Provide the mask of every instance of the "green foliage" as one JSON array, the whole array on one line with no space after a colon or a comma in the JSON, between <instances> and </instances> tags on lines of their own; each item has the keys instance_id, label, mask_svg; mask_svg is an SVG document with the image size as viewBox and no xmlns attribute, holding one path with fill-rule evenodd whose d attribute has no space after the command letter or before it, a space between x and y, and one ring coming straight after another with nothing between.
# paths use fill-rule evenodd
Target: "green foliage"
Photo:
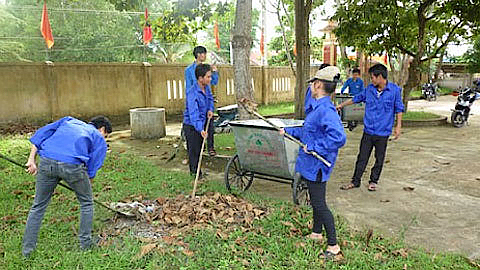
<instances>
[{"instance_id":1,"label":"green foliage","mask_svg":"<svg viewBox=\"0 0 480 270\"><path fill-rule=\"evenodd\" d=\"M233 34L232 31L234 27L236 5L235 7L235 1L228 1L224 2L218 2L215 7L214 15L210 17L209 26L207 29L208 36L210 41L209 43L209 47L214 48L215 53L227 62L230 57L230 41ZM259 24L260 11L256 9L252 9L252 27L251 36L253 44L259 42L256 36L257 35L257 31L261 31ZM220 45L220 49L217 49L215 42L214 32L213 28L216 21L218 26Z\"/></svg>"},{"instance_id":2,"label":"green foliage","mask_svg":"<svg viewBox=\"0 0 480 270\"><path fill-rule=\"evenodd\" d=\"M473 48L466 52L464 56L464 58L468 64L468 69L470 73L480 73L480 35L479 35L474 39L473 44Z\"/></svg>"},{"instance_id":3,"label":"green foliage","mask_svg":"<svg viewBox=\"0 0 480 270\"><path fill-rule=\"evenodd\" d=\"M293 0L276 0L274 5L276 5L281 15L282 24L284 25L285 35L288 43L289 51L287 52L285 46L281 27L279 25L274 29L278 36L272 38L268 45L269 50L273 52L267 60L269 65L278 66L287 66L289 65L287 53L289 54L293 62L295 62L295 57L293 50L295 42L294 15L295 13ZM323 38L310 36L309 38L311 59L318 61L323 61ZM321 0L314 0L312 3L312 10L322 5L325 1ZM278 16L275 14L270 15L273 16L278 20Z\"/></svg>"},{"instance_id":4,"label":"green foliage","mask_svg":"<svg viewBox=\"0 0 480 270\"><path fill-rule=\"evenodd\" d=\"M93 61L101 62L114 61L140 61L142 54L141 36L139 34L139 17L114 11L112 5L103 0L69 1L52 0L48 2L48 12L55 43L54 47L49 53L48 60L56 62L67 61L71 62L78 61L86 62ZM43 1L31 0L11 0L4 8L0 8L0 35L8 38L0 39L0 50L5 53L0 54L0 61L46 61L45 44L40 31L41 10ZM111 10L111 12L104 12L100 13L75 11L72 10Z\"/></svg>"}]
</instances>

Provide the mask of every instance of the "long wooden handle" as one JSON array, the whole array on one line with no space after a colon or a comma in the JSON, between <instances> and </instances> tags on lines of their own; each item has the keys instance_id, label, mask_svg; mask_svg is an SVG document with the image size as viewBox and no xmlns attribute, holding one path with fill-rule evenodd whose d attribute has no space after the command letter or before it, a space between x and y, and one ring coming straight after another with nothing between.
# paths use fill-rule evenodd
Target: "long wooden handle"
<instances>
[{"instance_id":1,"label":"long wooden handle","mask_svg":"<svg viewBox=\"0 0 480 270\"><path fill-rule=\"evenodd\" d=\"M247 111L248 112L263 120L269 124L273 127L278 130L281 130L281 128L276 125L272 122L258 113L252 110L250 110L244 106ZM309 154L311 154L318 159L324 163L327 167L331 167L331 163L326 160L321 156L317 153L313 151L310 151ZM300 145L301 147L305 147L306 145L294 137L287 133L284 133L285 137Z\"/></svg>"},{"instance_id":2,"label":"long wooden handle","mask_svg":"<svg viewBox=\"0 0 480 270\"><path fill-rule=\"evenodd\" d=\"M199 157L199 162L198 160L196 175L193 188L192 195L192 200L194 200L197 187L197 185L200 173L200 169L203 155L202 155L206 141L208 136L205 138L203 138L203 140ZM205 128L205 132L208 132L208 129L211 118L208 118L206 127Z\"/></svg>"},{"instance_id":3,"label":"long wooden handle","mask_svg":"<svg viewBox=\"0 0 480 270\"><path fill-rule=\"evenodd\" d=\"M107 209L120 214L127 216L129 216L129 215L120 211L116 210L93 198L93 201L99 205ZM0 158L2 158L16 165L25 169L28 167L2 154L0 154ZM75 192L72 188L60 182L57 184L73 192Z\"/></svg>"}]
</instances>

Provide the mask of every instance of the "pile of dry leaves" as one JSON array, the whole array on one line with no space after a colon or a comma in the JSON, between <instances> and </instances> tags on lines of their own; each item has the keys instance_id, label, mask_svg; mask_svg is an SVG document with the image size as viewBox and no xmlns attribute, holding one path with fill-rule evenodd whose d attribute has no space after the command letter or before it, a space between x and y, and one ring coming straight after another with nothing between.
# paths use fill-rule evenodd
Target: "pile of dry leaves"
<instances>
[{"instance_id":1,"label":"pile of dry leaves","mask_svg":"<svg viewBox=\"0 0 480 270\"><path fill-rule=\"evenodd\" d=\"M210 227L215 228L219 237L227 237L226 231L232 230L236 227L245 230L250 230L254 221L267 215L268 208L257 206L243 199L230 195L225 195L218 193L208 193L201 196L197 196L193 199L188 196L180 195L174 198L165 198L161 197L154 200L144 200L142 196L132 196L118 203L111 203L110 206L124 213L127 213L134 218L117 217L111 221L111 225L100 234L100 246L107 246L117 241L114 236L119 236L128 232L132 233L143 242L147 244L141 248L138 257L142 257L153 250L161 250L160 247L171 246L179 249L186 255L193 255L187 244L182 241L180 236L183 232L195 229Z\"/></svg>"},{"instance_id":2,"label":"pile of dry leaves","mask_svg":"<svg viewBox=\"0 0 480 270\"><path fill-rule=\"evenodd\" d=\"M19 134L23 135L32 133L36 131L39 127L40 126L26 123L17 123L11 122L6 124L2 124L0 127L0 134L6 134L4 135L11 134Z\"/></svg>"},{"instance_id":3,"label":"pile of dry leaves","mask_svg":"<svg viewBox=\"0 0 480 270\"><path fill-rule=\"evenodd\" d=\"M161 197L152 201L148 200L139 200L142 202L127 199L120 203L112 203L110 206L122 212L128 213L135 216L140 221L173 227L194 226L198 224L214 224L218 225L235 224L245 227L250 227L255 219L259 219L266 214L267 210L266 208L255 206L246 200L230 195L225 195L218 193L209 193L204 195L193 198L182 195L173 198L165 198Z\"/></svg>"}]
</instances>

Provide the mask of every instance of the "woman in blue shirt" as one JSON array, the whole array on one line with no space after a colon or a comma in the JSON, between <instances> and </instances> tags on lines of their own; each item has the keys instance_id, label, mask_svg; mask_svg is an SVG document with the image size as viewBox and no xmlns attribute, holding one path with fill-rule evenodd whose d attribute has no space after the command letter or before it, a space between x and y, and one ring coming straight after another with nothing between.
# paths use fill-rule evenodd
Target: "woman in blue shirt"
<instances>
[{"instance_id":1,"label":"woman in blue shirt","mask_svg":"<svg viewBox=\"0 0 480 270\"><path fill-rule=\"evenodd\" d=\"M324 253L325 257L331 257L339 254L340 248L337 242L333 215L327 206L325 197L326 193L326 183L329 179L337 157L338 151L346 142L346 135L342 124L335 108L330 99L330 95L335 91L336 84L340 76L338 67L331 66L320 70L316 73L315 77L310 80L312 97L311 105L313 110L308 114L302 127L294 128L286 128L279 133L283 135L285 132L301 140L306 146L299 152L296 163L296 172L300 173L302 178L306 180L313 210L313 232L309 237L316 240L323 240L322 231L324 226L326 231L328 247ZM316 152L332 164L330 168L311 154L312 151Z\"/></svg>"}]
</instances>

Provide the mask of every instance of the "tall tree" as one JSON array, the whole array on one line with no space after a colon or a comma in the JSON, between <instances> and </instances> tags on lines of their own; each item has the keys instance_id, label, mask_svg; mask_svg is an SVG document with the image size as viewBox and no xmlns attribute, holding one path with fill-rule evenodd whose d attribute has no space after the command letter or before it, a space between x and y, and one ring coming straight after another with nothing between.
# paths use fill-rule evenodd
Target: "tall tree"
<instances>
[{"instance_id":1,"label":"tall tree","mask_svg":"<svg viewBox=\"0 0 480 270\"><path fill-rule=\"evenodd\" d=\"M243 97L254 102L254 96L251 81L250 67L249 63L251 44L252 44L251 31L252 26L251 22L252 8L252 0L237 0L236 7L235 23L233 31L232 42L234 61L235 92L237 100L241 100ZM239 106L239 119L246 119L250 118L249 113L241 106Z\"/></svg>"},{"instance_id":2,"label":"tall tree","mask_svg":"<svg viewBox=\"0 0 480 270\"><path fill-rule=\"evenodd\" d=\"M469 29L478 28L478 11L480 7L480 1L450 0L437 1L433 0L425 0L419 1L409 0L362 1L352 0L343 0L334 17L338 22L338 27L335 32L338 38L347 46L354 46L369 53L378 53L396 50L411 57L407 81L403 93L403 100L407 109L409 93L420 84L422 63L427 62L439 56L442 51L452 41L469 34Z\"/></svg>"},{"instance_id":3,"label":"tall tree","mask_svg":"<svg viewBox=\"0 0 480 270\"><path fill-rule=\"evenodd\" d=\"M464 58L465 58L467 63L468 63L468 68L469 72L474 73L480 73L480 35L477 35L473 42L473 47L465 53Z\"/></svg>"}]
</instances>

